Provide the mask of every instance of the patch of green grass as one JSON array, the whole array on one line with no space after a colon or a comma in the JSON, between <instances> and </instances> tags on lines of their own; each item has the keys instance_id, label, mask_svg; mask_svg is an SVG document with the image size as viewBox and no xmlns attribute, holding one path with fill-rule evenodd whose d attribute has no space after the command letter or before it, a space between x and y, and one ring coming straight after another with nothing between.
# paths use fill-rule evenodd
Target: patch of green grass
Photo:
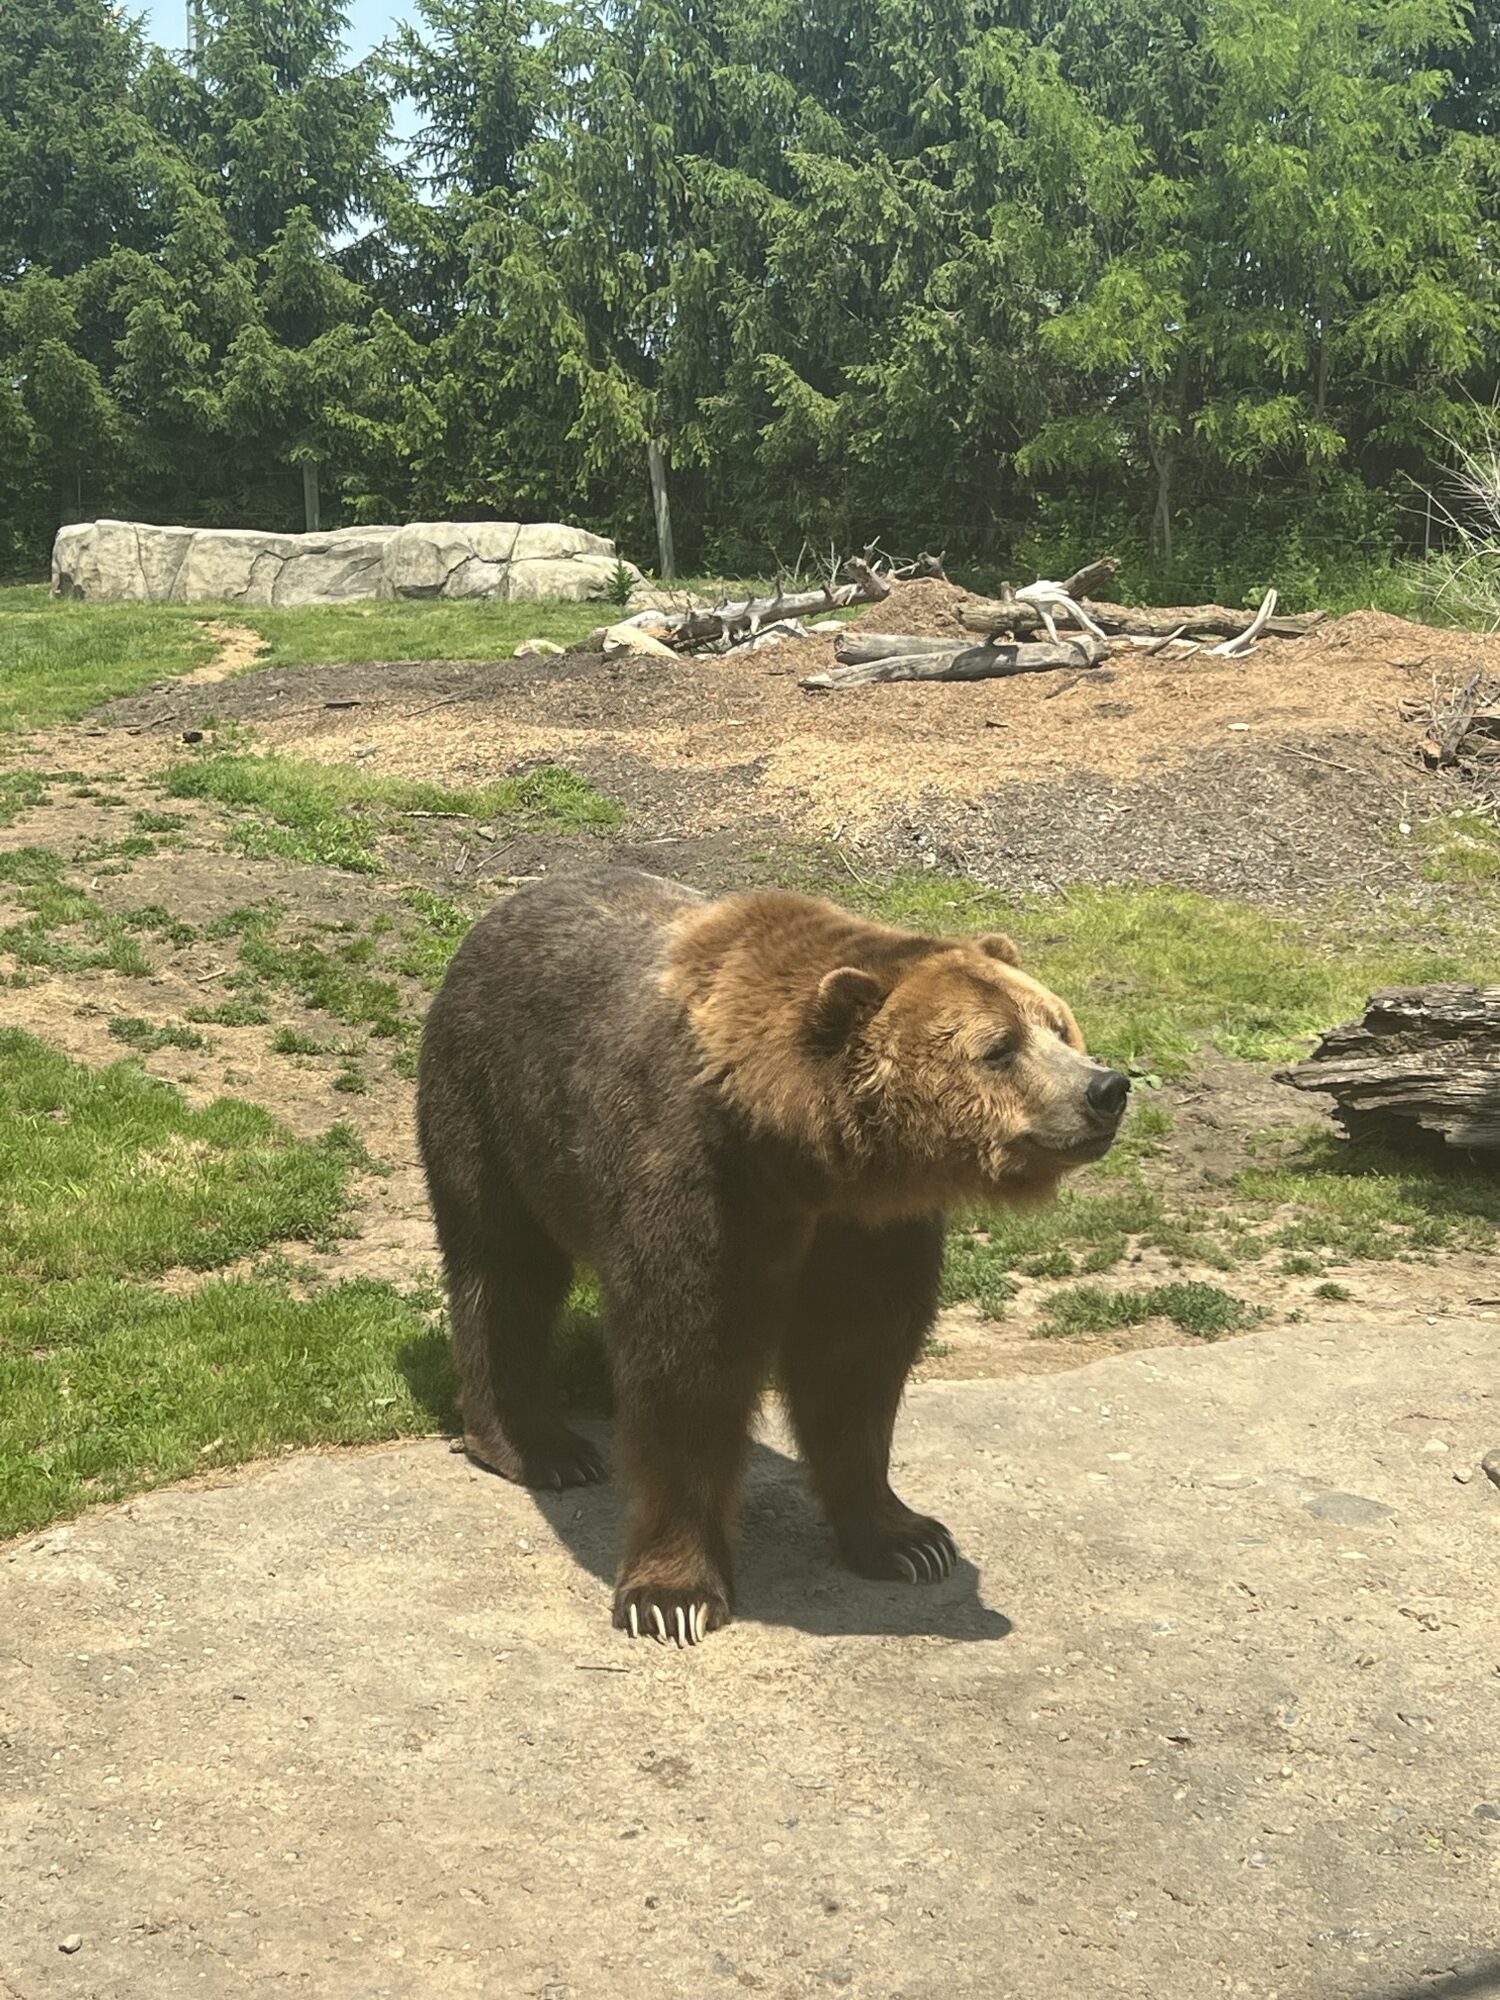
<instances>
[{"instance_id":1,"label":"patch of green grass","mask_svg":"<svg viewBox=\"0 0 1500 2000\"><path fill-rule=\"evenodd\" d=\"M1431 882L1455 885L1500 883L1500 827L1492 816L1476 811L1460 811L1429 820L1416 829L1422 852L1422 873Z\"/></svg>"},{"instance_id":2,"label":"patch of green grass","mask_svg":"<svg viewBox=\"0 0 1500 2000\"><path fill-rule=\"evenodd\" d=\"M303 1056L319 1056L331 1053L331 1045L299 1030L284 1026L277 1029L272 1039L272 1049L278 1053Z\"/></svg>"},{"instance_id":3,"label":"patch of green grass","mask_svg":"<svg viewBox=\"0 0 1500 2000\"><path fill-rule=\"evenodd\" d=\"M142 834L133 834L114 840L96 839L79 845L74 852L75 864L82 864L115 859L136 860L150 857L157 852L157 843L152 837Z\"/></svg>"},{"instance_id":4,"label":"patch of green grass","mask_svg":"<svg viewBox=\"0 0 1500 2000\"><path fill-rule=\"evenodd\" d=\"M285 914L284 906L272 899L258 904L242 906L207 921L201 927L204 938L218 941L273 927Z\"/></svg>"},{"instance_id":5,"label":"patch of green grass","mask_svg":"<svg viewBox=\"0 0 1500 2000\"><path fill-rule=\"evenodd\" d=\"M1492 1174L1346 1142L1318 1128L1284 1138L1278 1158L1258 1160L1237 1174L1234 1185L1239 1197L1266 1210L1295 1209L1295 1218L1275 1229L1273 1241L1287 1252L1365 1260L1450 1249L1494 1252L1500 1230L1500 1179Z\"/></svg>"},{"instance_id":6,"label":"patch of green grass","mask_svg":"<svg viewBox=\"0 0 1500 2000\"><path fill-rule=\"evenodd\" d=\"M343 1093L357 1095L367 1094L369 1087L368 1078L364 1070L357 1062L346 1058L340 1070L333 1079L332 1088Z\"/></svg>"},{"instance_id":7,"label":"patch of green grass","mask_svg":"<svg viewBox=\"0 0 1500 2000\"><path fill-rule=\"evenodd\" d=\"M158 835L178 832L187 825L186 817L177 813L149 811L138 811L133 815L132 824L137 833Z\"/></svg>"},{"instance_id":8,"label":"patch of green grass","mask_svg":"<svg viewBox=\"0 0 1500 2000\"><path fill-rule=\"evenodd\" d=\"M163 905L153 904L139 907L125 913L121 920L129 929L145 931L178 946L184 946L195 941L198 935L197 928L191 923L178 919Z\"/></svg>"},{"instance_id":9,"label":"patch of green grass","mask_svg":"<svg viewBox=\"0 0 1500 2000\"><path fill-rule=\"evenodd\" d=\"M272 1015L261 997L240 995L213 1006L205 1006L188 1010L187 1020L197 1023L230 1027L253 1027L269 1025Z\"/></svg>"},{"instance_id":10,"label":"patch of green grass","mask_svg":"<svg viewBox=\"0 0 1500 2000\"><path fill-rule=\"evenodd\" d=\"M0 620L0 732L43 728L74 721L112 698L141 692L155 683L190 671L210 658L214 644L203 631L199 608L136 604L86 605L42 599L7 610Z\"/></svg>"},{"instance_id":11,"label":"patch of green grass","mask_svg":"<svg viewBox=\"0 0 1500 2000\"><path fill-rule=\"evenodd\" d=\"M241 960L247 971L259 982L293 992L310 1010L327 1012L352 1025L367 1026L377 1037L401 1037L409 1028L398 983L359 969L363 940L355 939L331 952L307 940L286 946L261 932L250 931L241 944Z\"/></svg>"},{"instance_id":12,"label":"patch of green grass","mask_svg":"<svg viewBox=\"0 0 1500 2000\"><path fill-rule=\"evenodd\" d=\"M1163 1219L1161 1198L1137 1181L1101 1192L1066 1189L1055 1203L1045 1208L970 1217L950 1234L942 1288L942 1303L973 1302L986 1317L1001 1317L1006 1303L1015 1296L1014 1274L1032 1268L1041 1276L1051 1264L1061 1270L1063 1256L1084 1252L1087 1268L1108 1269L1124 1254L1129 1237L1149 1235Z\"/></svg>"},{"instance_id":13,"label":"patch of green grass","mask_svg":"<svg viewBox=\"0 0 1500 2000\"><path fill-rule=\"evenodd\" d=\"M1012 900L960 879L923 875L872 888L837 885L838 899L888 921L956 936L1001 928L1017 936L1026 967L1070 1001L1095 1052L1137 1075L1181 1076L1189 1070L1199 1042L1210 1041L1229 1054L1261 1062L1288 1058L1304 1038L1359 1013L1369 992L1380 986L1493 977L1493 928L1500 906L1480 903L1441 919L1394 902L1374 910L1327 909L1301 916L1167 888L1075 886L1056 898Z\"/></svg>"},{"instance_id":14,"label":"patch of green grass","mask_svg":"<svg viewBox=\"0 0 1500 2000\"><path fill-rule=\"evenodd\" d=\"M1261 1316L1258 1310L1216 1286L1199 1281L1183 1281L1132 1291L1080 1286L1054 1295L1038 1328L1040 1334L1061 1337L1109 1332L1159 1318L1168 1319L1189 1335L1210 1340L1247 1328Z\"/></svg>"},{"instance_id":15,"label":"patch of green grass","mask_svg":"<svg viewBox=\"0 0 1500 2000\"><path fill-rule=\"evenodd\" d=\"M169 1046L190 1050L202 1050L209 1046L207 1039L190 1027L179 1024L155 1025L140 1017L114 1016L109 1023L109 1033L140 1053L150 1053Z\"/></svg>"},{"instance_id":16,"label":"patch of green grass","mask_svg":"<svg viewBox=\"0 0 1500 2000\"><path fill-rule=\"evenodd\" d=\"M91 898L65 880L63 858L52 849L25 847L0 855L0 881L13 886L17 903L29 913L24 920L0 929L0 948L24 967L68 971L108 969L126 976L148 977L152 967L123 920L104 912ZM81 930L84 942L61 934Z\"/></svg>"},{"instance_id":17,"label":"patch of green grass","mask_svg":"<svg viewBox=\"0 0 1500 2000\"><path fill-rule=\"evenodd\" d=\"M285 757L211 754L177 762L167 773L166 788L173 796L211 799L247 817L235 832L243 850L369 873L380 870L377 841L412 814L456 814L482 819L505 819L564 833L617 825L621 811L579 776L561 767L545 767L484 788L462 789Z\"/></svg>"},{"instance_id":18,"label":"patch of green grass","mask_svg":"<svg viewBox=\"0 0 1500 2000\"><path fill-rule=\"evenodd\" d=\"M419 1305L386 1285L357 1280L300 1300L275 1283L214 1280L180 1297L106 1277L92 1276L43 1286L0 1277L0 1538L39 1528L96 1501L109 1501L211 1468L313 1443L359 1444L432 1431L447 1420L452 1392L445 1336Z\"/></svg>"},{"instance_id":19,"label":"patch of green grass","mask_svg":"<svg viewBox=\"0 0 1500 2000\"><path fill-rule=\"evenodd\" d=\"M269 641L269 651L255 663L259 667L387 662L489 660L509 657L523 639L536 636L571 645L616 615L604 604L407 601L398 600L286 609L234 608L234 617L258 631Z\"/></svg>"},{"instance_id":20,"label":"patch of green grass","mask_svg":"<svg viewBox=\"0 0 1500 2000\"><path fill-rule=\"evenodd\" d=\"M341 1127L315 1142L296 1140L262 1108L227 1098L191 1111L178 1093L128 1060L97 1072L75 1063L19 1030L0 1032L0 1277L46 1281L84 1276L143 1277L177 1266L208 1271L279 1241L331 1241L347 1214L347 1177L362 1155L356 1138Z\"/></svg>"},{"instance_id":21,"label":"patch of green grass","mask_svg":"<svg viewBox=\"0 0 1500 2000\"><path fill-rule=\"evenodd\" d=\"M1313 1296L1331 1302L1343 1302L1349 1300L1354 1296L1350 1288L1335 1281L1326 1281L1316 1286Z\"/></svg>"},{"instance_id":22,"label":"patch of green grass","mask_svg":"<svg viewBox=\"0 0 1500 2000\"><path fill-rule=\"evenodd\" d=\"M420 928L407 928L404 945L393 961L397 969L419 980L432 991L440 984L454 953L474 921L470 914L457 903L420 888L404 891L403 901L421 919Z\"/></svg>"},{"instance_id":23,"label":"patch of green grass","mask_svg":"<svg viewBox=\"0 0 1500 2000\"><path fill-rule=\"evenodd\" d=\"M31 771L0 772L0 827L11 825L23 813L46 803L49 795L46 786L57 781L57 776Z\"/></svg>"}]
</instances>

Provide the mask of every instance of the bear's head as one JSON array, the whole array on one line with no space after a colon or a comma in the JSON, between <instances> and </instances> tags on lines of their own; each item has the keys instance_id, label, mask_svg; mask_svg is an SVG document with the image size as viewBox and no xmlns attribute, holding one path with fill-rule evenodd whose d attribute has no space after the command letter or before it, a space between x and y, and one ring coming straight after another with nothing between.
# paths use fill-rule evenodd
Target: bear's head
<instances>
[{"instance_id":1,"label":"bear's head","mask_svg":"<svg viewBox=\"0 0 1500 2000\"><path fill-rule=\"evenodd\" d=\"M1067 1172L1102 1157L1119 1132L1129 1094L1128 1078L1090 1059L1072 1012L1056 995L1020 969L1015 945L1002 935L957 942L878 926L811 898L773 894L733 899L690 917L677 939L667 985L685 1002L708 1059L704 1073L750 1123L775 1136L817 1168L837 1200L871 1215L922 1212L970 1201L1015 1205L1046 1200Z\"/></svg>"},{"instance_id":2,"label":"bear's head","mask_svg":"<svg viewBox=\"0 0 1500 2000\"><path fill-rule=\"evenodd\" d=\"M1129 1096L1129 1079L1091 1059L1072 1012L1058 996L1021 970L1012 940L992 934L965 944L931 941L931 949L890 963L836 967L822 976L807 1013L808 1039L835 1064L856 1108L879 1179L943 1203L975 1199L1014 1204L1047 1199L1065 1173L1103 1157L1119 1132Z\"/></svg>"}]
</instances>

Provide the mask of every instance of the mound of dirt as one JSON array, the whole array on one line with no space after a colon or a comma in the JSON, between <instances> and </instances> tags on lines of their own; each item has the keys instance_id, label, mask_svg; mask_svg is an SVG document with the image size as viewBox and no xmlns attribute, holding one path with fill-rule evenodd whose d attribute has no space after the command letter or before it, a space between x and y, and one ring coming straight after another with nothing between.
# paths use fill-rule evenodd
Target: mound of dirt
<instances>
[{"instance_id":1,"label":"mound of dirt","mask_svg":"<svg viewBox=\"0 0 1500 2000\"><path fill-rule=\"evenodd\" d=\"M251 721L271 744L388 774L474 785L542 761L570 764L628 807L628 834L637 839L845 839L880 865L962 868L998 886L1023 890L1088 879L1159 881L1278 901L1370 881L1386 888L1421 879L1413 855L1392 844L1394 829L1471 797L1460 783L1425 771L1418 754L1434 696L1477 670L1500 675L1500 640L1429 628L1382 614L1361 612L1294 640L1265 641L1248 660L1120 654L1099 668L965 684L898 684L809 694L798 681L831 665L834 635L823 633L749 655L663 660L591 654L485 663L276 670L240 676L213 689L213 713ZM859 620L872 629L947 631L963 592L936 579L903 583ZM158 695L115 706L120 722L164 721ZM176 696L183 726L201 722L205 697Z\"/></svg>"},{"instance_id":2,"label":"mound of dirt","mask_svg":"<svg viewBox=\"0 0 1500 2000\"><path fill-rule=\"evenodd\" d=\"M971 598L974 594L935 577L894 582L890 596L861 610L854 622L864 630L938 636L967 637L956 616L957 607Z\"/></svg>"}]
</instances>

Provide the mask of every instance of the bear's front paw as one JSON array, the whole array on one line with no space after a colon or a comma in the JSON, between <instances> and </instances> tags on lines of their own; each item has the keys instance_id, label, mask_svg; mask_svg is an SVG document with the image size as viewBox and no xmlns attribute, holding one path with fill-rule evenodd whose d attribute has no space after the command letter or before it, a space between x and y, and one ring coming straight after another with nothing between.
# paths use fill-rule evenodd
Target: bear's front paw
<instances>
[{"instance_id":1,"label":"bear's front paw","mask_svg":"<svg viewBox=\"0 0 1500 2000\"><path fill-rule=\"evenodd\" d=\"M698 1588L680 1589L641 1584L620 1586L615 1595L613 1625L635 1637L655 1638L660 1643L674 1642L679 1646L697 1644L710 1632L728 1624L732 1617L727 1599L717 1588L706 1584Z\"/></svg>"},{"instance_id":2,"label":"bear's front paw","mask_svg":"<svg viewBox=\"0 0 1500 2000\"><path fill-rule=\"evenodd\" d=\"M842 1524L838 1537L845 1562L860 1575L873 1579L928 1583L940 1581L948 1575L959 1557L956 1542L945 1524L933 1518L909 1514L899 1522Z\"/></svg>"}]
</instances>

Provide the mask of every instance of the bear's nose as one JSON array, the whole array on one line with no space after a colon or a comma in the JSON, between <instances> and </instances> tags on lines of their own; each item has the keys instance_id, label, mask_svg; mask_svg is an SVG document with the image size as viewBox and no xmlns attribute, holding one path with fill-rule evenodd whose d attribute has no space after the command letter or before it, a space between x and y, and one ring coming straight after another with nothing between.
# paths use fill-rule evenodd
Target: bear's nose
<instances>
[{"instance_id":1,"label":"bear's nose","mask_svg":"<svg viewBox=\"0 0 1500 2000\"><path fill-rule=\"evenodd\" d=\"M1086 1097L1089 1108L1098 1118L1117 1121L1123 1116L1131 1085L1128 1078L1122 1073L1112 1070L1101 1070L1091 1080L1087 1088Z\"/></svg>"}]
</instances>

